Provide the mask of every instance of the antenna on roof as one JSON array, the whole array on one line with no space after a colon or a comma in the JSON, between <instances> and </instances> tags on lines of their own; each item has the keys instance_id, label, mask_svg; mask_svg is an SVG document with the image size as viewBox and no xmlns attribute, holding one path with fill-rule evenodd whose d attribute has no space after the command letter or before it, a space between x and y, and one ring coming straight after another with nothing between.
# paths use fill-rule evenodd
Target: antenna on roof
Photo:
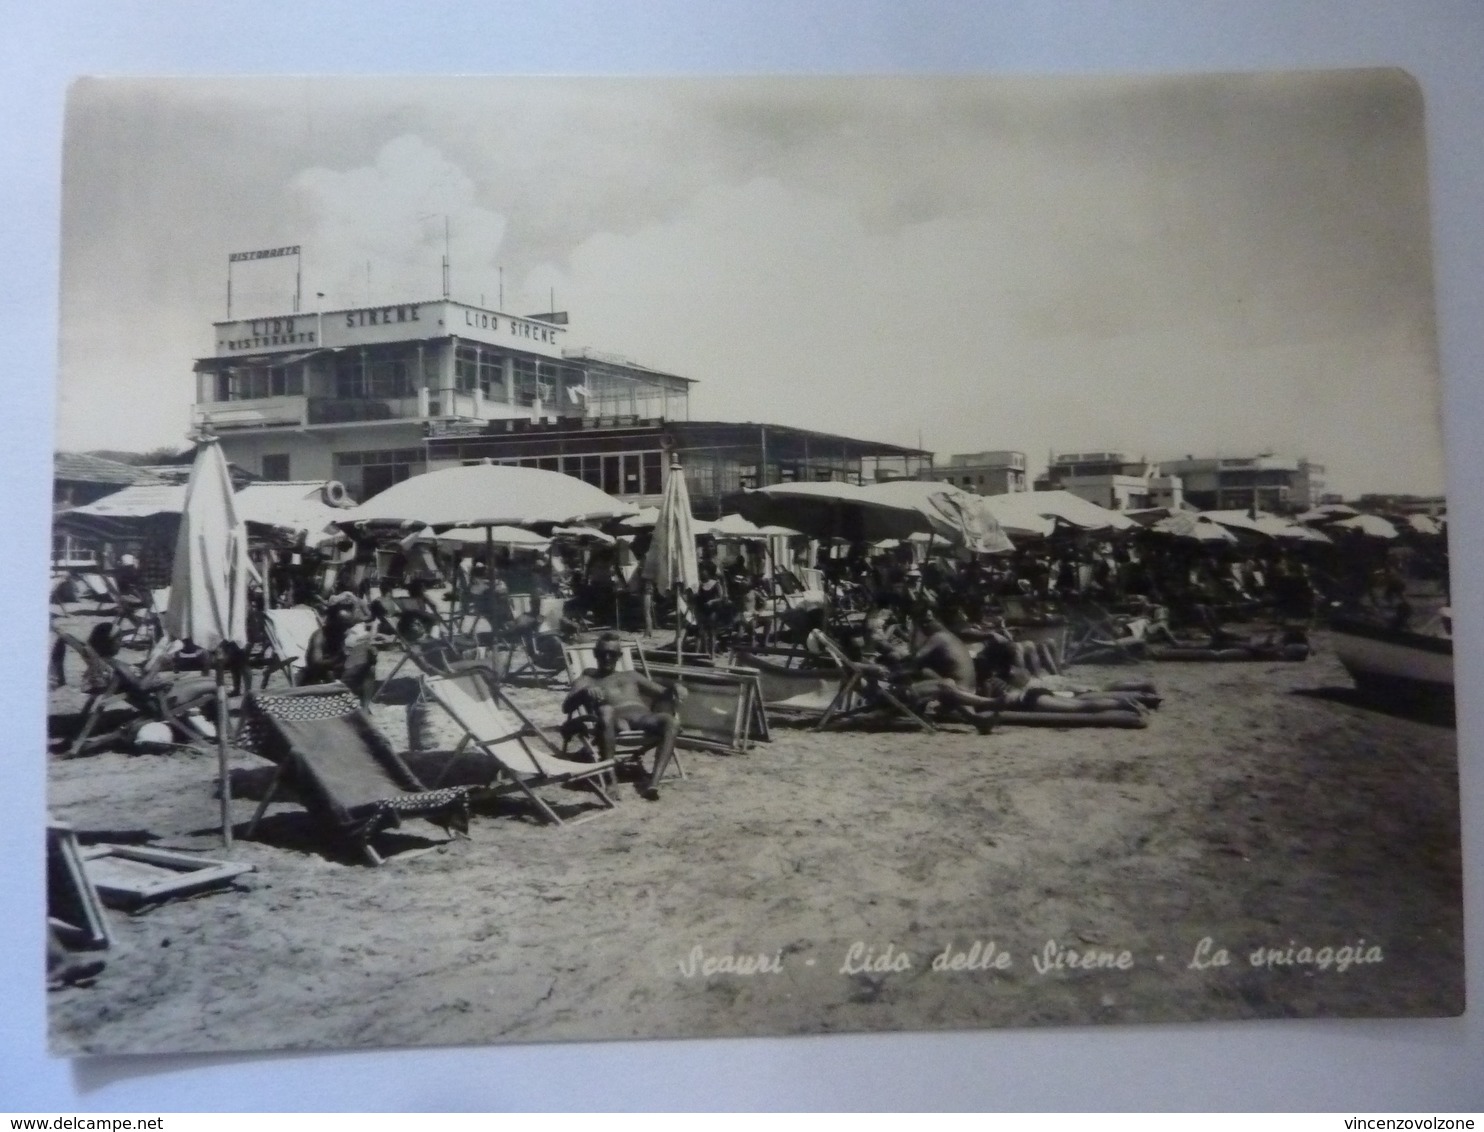
<instances>
[{"instance_id":1,"label":"antenna on roof","mask_svg":"<svg viewBox=\"0 0 1484 1132\"><path fill-rule=\"evenodd\" d=\"M442 263L442 297L446 300L450 297L451 285L451 263L449 219L446 213L444 217L445 241L445 250Z\"/></svg>"}]
</instances>

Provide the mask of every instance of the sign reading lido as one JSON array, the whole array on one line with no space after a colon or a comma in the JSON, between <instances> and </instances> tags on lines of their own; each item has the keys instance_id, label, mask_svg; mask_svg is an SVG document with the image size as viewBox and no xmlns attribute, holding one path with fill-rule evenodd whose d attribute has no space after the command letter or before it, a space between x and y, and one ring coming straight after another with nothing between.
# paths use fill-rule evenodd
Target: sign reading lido
<instances>
[{"instance_id":1,"label":"sign reading lido","mask_svg":"<svg viewBox=\"0 0 1484 1132\"><path fill-rule=\"evenodd\" d=\"M397 342L454 338L551 357L559 357L565 328L535 319L521 318L445 300L427 303L369 307L216 323L216 355L225 356L319 347L336 348Z\"/></svg>"}]
</instances>

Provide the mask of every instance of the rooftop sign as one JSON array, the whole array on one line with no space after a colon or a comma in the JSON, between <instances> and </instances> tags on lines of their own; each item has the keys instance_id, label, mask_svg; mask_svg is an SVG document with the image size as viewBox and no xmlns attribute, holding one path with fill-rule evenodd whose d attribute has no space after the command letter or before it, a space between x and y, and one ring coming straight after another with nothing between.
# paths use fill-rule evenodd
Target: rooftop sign
<instances>
[{"instance_id":1,"label":"rooftop sign","mask_svg":"<svg viewBox=\"0 0 1484 1132\"><path fill-rule=\"evenodd\" d=\"M447 300L368 307L215 323L215 356L222 357L282 351L301 351L307 347L341 348L352 346L424 341L451 337L548 357L561 357L566 328L542 321L494 312ZM244 255L262 255L267 253L236 253Z\"/></svg>"}]
</instances>

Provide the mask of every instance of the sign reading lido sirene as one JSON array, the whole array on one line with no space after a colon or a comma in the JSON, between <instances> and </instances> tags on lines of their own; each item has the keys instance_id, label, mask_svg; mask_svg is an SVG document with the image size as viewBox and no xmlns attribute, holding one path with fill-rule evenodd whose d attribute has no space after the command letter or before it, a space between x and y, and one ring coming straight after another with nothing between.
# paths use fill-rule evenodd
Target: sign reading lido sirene
<instances>
[{"instance_id":1,"label":"sign reading lido sirene","mask_svg":"<svg viewBox=\"0 0 1484 1132\"><path fill-rule=\"evenodd\" d=\"M551 357L559 357L565 328L538 320L512 316L446 300L425 303L378 306L215 323L216 355L224 356L281 351L301 351L307 347L339 347L454 337Z\"/></svg>"}]
</instances>

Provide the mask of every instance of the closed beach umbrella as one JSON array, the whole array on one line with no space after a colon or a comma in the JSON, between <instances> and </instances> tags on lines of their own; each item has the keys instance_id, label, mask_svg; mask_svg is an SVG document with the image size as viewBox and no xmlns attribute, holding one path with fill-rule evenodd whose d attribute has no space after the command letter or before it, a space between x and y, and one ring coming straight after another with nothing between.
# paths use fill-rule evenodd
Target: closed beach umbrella
<instances>
[{"instance_id":1,"label":"closed beach umbrella","mask_svg":"<svg viewBox=\"0 0 1484 1132\"><path fill-rule=\"evenodd\" d=\"M688 488L682 467L677 462L669 468L652 538L643 566L643 576L652 582L657 592L674 592L676 603L677 661L684 635L683 602L685 593L692 593L699 587L699 571L695 543L695 526L691 515Z\"/></svg>"},{"instance_id":2,"label":"closed beach umbrella","mask_svg":"<svg viewBox=\"0 0 1484 1132\"><path fill-rule=\"evenodd\" d=\"M172 638L188 640L203 650L216 651L228 642L247 648L247 583L250 570L246 529L237 512L226 462L214 437L206 437L198 446L180 518L165 627ZM226 700L220 657L216 666L218 761L223 841L231 845L230 788L227 763Z\"/></svg>"},{"instance_id":3,"label":"closed beach umbrella","mask_svg":"<svg viewBox=\"0 0 1484 1132\"><path fill-rule=\"evenodd\" d=\"M644 576L653 582L658 591L668 591L676 589L693 590L699 585L699 572L695 544L695 525L691 515L688 488L682 468L677 463L669 469L651 543L644 562Z\"/></svg>"}]
</instances>

